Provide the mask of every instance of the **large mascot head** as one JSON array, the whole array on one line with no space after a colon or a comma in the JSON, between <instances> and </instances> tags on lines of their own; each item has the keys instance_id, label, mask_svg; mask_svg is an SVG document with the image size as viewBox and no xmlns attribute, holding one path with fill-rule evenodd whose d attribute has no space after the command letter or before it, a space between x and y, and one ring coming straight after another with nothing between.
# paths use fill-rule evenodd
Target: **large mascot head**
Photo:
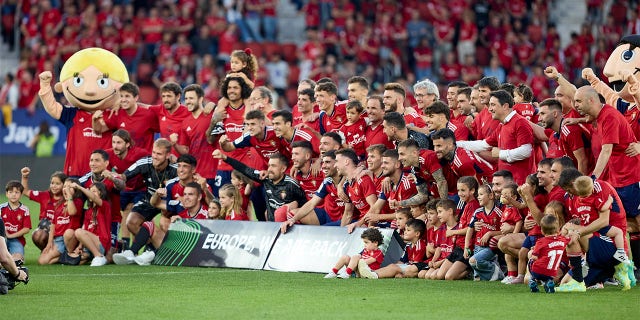
<instances>
[{"instance_id":1,"label":"large mascot head","mask_svg":"<svg viewBox=\"0 0 640 320\"><path fill-rule=\"evenodd\" d=\"M92 111L105 109L113 106L118 96L117 91L122 84L129 81L128 73L125 66L118 56L109 51L99 48L88 48L79 51L72 55L65 63L60 73L60 81L54 87L56 92L62 92L71 105L87 111Z\"/></svg>"},{"instance_id":2,"label":"large mascot head","mask_svg":"<svg viewBox=\"0 0 640 320\"><path fill-rule=\"evenodd\" d=\"M632 101L634 100L633 96L629 93L629 89L626 82L622 81L620 73L621 70L628 70L634 75L640 71L640 35L629 35L622 38L619 44L609 57L604 68L603 73L608 79L608 81L612 89L616 91L621 98L627 101Z\"/></svg>"}]
</instances>

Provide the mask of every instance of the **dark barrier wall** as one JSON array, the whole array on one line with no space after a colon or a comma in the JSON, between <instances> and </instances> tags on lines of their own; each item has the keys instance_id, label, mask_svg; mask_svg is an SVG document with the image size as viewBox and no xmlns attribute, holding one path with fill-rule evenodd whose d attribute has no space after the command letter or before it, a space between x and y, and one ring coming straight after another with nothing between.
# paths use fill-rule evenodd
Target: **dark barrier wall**
<instances>
[{"instance_id":1,"label":"dark barrier wall","mask_svg":"<svg viewBox=\"0 0 640 320\"><path fill-rule=\"evenodd\" d=\"M20 173L21 168L27 166L31 168L31 173L29 178L30 188L34 190L43 190L48 189L51 174L62 169L64 165L64 156L56 156L48 158L37 158L33 156L18 156L0 155L0 182L3 190L7 181L14 179L20 181L21 178Z\"/></svg>"}]
</instances>

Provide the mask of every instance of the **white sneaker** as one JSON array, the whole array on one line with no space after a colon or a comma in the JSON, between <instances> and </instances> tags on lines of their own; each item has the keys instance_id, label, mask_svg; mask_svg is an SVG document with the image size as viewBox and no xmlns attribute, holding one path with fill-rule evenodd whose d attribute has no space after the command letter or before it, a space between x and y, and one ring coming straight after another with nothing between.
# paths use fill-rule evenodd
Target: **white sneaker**
<instances>
[{"instance_id":1,"label":"white sneaker","mask_svg":"<svg viewBox=\"0 0 640 320\"><path fill-rule=\"evenodd\" d=\"M346 272L342 271L344 272L340 272L337 276L338 278L343 279L348 279L352 276L351 275L346 273Z\"/></svg>"},{"instance_id":2,"label":"white sneaker","mask_svg":"<svg viewBox=\"0 0 640 320\"><path fill-rule=\"evenodd\" d=\"M332 279L337 277L337 274L333 272L331 272L327 274L323 277L326 279Z\"/></svg>"},{"instance_id":3,"label":"white sneaker","mask_svg":"<svg viewBox=\"0 0 640 320\"><path fill-rule=\"evenodd\" d=\"M501 282L501 283L506 284L507 284L513 279L515 278L512 276L508 276L504 278ZM115 259L115 254L114 256L114 261Z\"/></svg>"},{"instance_id":4,"label":"white sneaker","mask_svg":"<svg viewBox=\"0 0 640 320\"><path fill-rule=\"evenodd\" d=\"M90 265L90 266L94 267L99 266L103 266L107 264L107 261L106 257L102 256L103 257L94 257Z\"/></svg>"},{"instance_id":5,"label":"white sneaker","mask_svg":"<svg viewBox=\"0 0 640 320\"><path fill-rule=\"evenodd\" d=\"M142 254L141 254L134 258L134 260L138 265L145 266L150 265L152 261L153 261L155 257L155 253L152 251L146 251Z\"/></svg>"},{"instance_id":6,"label":"white sneaker","mask_svg":"<svg viewBox=\"0 0 640 320\"><path fill-rule=\"evenodd\" d=\"M135 255L134 254L131 250L125 250L124 252L120 253L113 254L113 260L116 265L123 265L134 264Z\"/></svg>"},{"instance_id":7,"label":"white sneaker","mask_svg":"<svg viewBox=\"0 0 640 320\"><path fill-rule=\"evenodd\" d=\"M358 267L358 271L360 275L362 278L373 279L378 279L378 275L370 269L369 265L363 260L359 260Z\"/></svg>"},{"instance_id":8,"label":"white sneaker","mask_svg":"<svg viewBox=\"0 0 640 320\"><path fill-rule=\"evenodd\" d=\"M512 277L511 281L507 282L506 284L523 284L524 282L524 277L522 276L518 276L516 277Z\"/></svg>"}]
</instances>

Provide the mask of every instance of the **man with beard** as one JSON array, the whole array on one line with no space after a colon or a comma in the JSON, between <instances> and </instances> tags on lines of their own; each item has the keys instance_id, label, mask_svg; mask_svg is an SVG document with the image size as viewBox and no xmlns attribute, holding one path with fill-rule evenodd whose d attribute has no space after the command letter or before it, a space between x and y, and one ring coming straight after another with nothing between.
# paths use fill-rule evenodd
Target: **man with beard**
<instances>
[{"instance_id":1,"label":"man with beard","mask_svg":"<svg viewBox=\"0 0 640 320\"><path fill-rule=\"evenodd\" d=\"M344 202L338 195L338 182L342 179L338 173L335 165L336 161L335 151L328 151L323 154L321 168L325 177L320 186L307 203L297 210L293 210L293 215L281 224L281 231L284 233L297 222L310 225L320 225L318 224L339 226L343 215L345 206ZM324 200L324 212L327 216L327 221L324 223L320 222L323 214L318 207ZM310 214L313 210L315 214Z\"/></svg>"},{"instance_id":2,"label":"man with beard","mask_svg":"<svg viewBox=\"0 0 640 320\"><path fill-rule=\"evenodd\" d=\"M387 112L383 118L383 131L390 141L392 141L396 146L403 141L410 139L414 140L418 145L420 149L431 149L433 148L427 135L421 132L415 131L415 127L413 125L411 128L407 127L403 115L397 112Z\"/></svg>"},{"instance_id":3,"label":"man with beard","mask_svg":"<svg viewBox=\"0 0 640 320\"><path fill-rule=\"evenodd\" d=\"M477 153L457 147L454 133L450 130L445 128L434 132L432 136L435 153L442 167L444 177L447 181L449 196L457 196L457 183L458 179L464 176L473 176L481 183L489 182L495 170L491 164L480 157Z\"/></svg>"},{"instance_id":4,"label":"man with beard","mask_svg":"<svg viewBox=\"0 0 640 320\"><path fill-rule=\"evenodd\" d=\"M265 191L263 195L268 203L266 221L275 221L275 213L278 208L287 205L289 210L297 208L303 205L306 201L306 196L296 180L285 174L289 164L287 158L279 153L272 154L268 163L266 178L262 178L258 170L254 169L239 161L226 155L219 150L215 150L212 157L220 159L253 180L262 184Z\"/></svg>"},{"instance_id":5,"label":"man with beard","mask_svg":"<svg viewBox=\"0 0 640 320\"><path fill-rule=\"evenodd\" d=\"M154 142L151 156L143 158L137 161L122 174L122 177L125 182L137 176L141 176L147 187L147 192L144 199L135 204L131 210L126 222L128 230L135 236L138 232L145 221L152 221L160 211L154 207L149 203L151 196L155 193L157 189L166 187L167 181L177 177L177 164L170 164L169 160L171 149L171 142L163 137Z\"/></svg>"},{"instance_id":6,"label":"man with beard","mask_svg":"<svg viewBox=\"0 0 640 320\"><path fill-rule=\"evenodd\" d=\"M402 84L396 83L388 83L384 85L383 101L386 112L397 112L403 115L407 126L416 131L426 134L428 133L425 122L412 108L408 109L405 108L404 104L406 97L406 92Z\"/></svg>"},{"instance_id":7,"label":"man with beard","mask_svg":"<svg viewBox=\"0 0 640 320\"><path fill-rule=\"evenodd\" d=\"M404 207L416 205L426 202L430 194L433 194L441 199L447 199L448 195L448 189L447 182L444 176L442 168L434 151L419 148L418 143L412 139L408 139L398 144L398 149L399 159L403 166L410 168L414 177L414 181L417 185L419 194L409 199L402 200L399 205ZM437 190L431 190L432 188Z\"/></svg>"},{"instance_id":8,"label":"man with beard","mask_svg":"<svg viewBox=\"0 0 640 320\"><path fill-rule=\"evenodd\" d=\"M195 170L200 176L205 178L209 186L213 187L218 166L218 162L210 156L215 149L215 141L209 142L206 135L206 130L211 122L212 114L205 114L203 106L204 92L202 88L197 84L193 84L186 87L183 92L186 108L192 115L186 118L182 124L180 132L171 134L170 139L176 151L181 155L191 154L198 160Z\"/></svg>"},{"instance_id":9,"label":"man with beard","mask_svg":"<svg viewBox=\"0 0 640 320\"><path fill-rule=\"evenodd\" d=\"M162 104L148 107L156 114L161 138L170 139L171 134L175 133L179 133L183 122L191 115L187 108L180 104L182 89L177 83L171 82L167 82L161 86L160 91ZM174 151L173 156L177 157L179 154Z\"/></svg>"},{"instance_id":10,"label":"man with beard","mask_svg":"<svg viewBox=\"0 0 640 320\"><path fill-rule=\"evenodd\" d=\"M383 101L383 97L379 95L373 95L367 99L366 108L368 120L368 124L365 130L366 141L368 145L383 144L388 148L392 148L394 147L393 143L385 133L384 134L383 119L385 113Z\"/></svg>"},{"instance_id":11,"label":"man with beard","mask_svg":"<svg viewBox=\"0 0 640 320\"><path fill-rule=\"evenodd\" d=\"M310 142L306 141L296 141L291 144L291 157L293 172L293 178L297 180L306 195L308 200L312 199L313 194L318 188L324 179L324 175L321 173L314 175L312 171L312 159L314 151Z\"/></svg>"},{"instance_id":12,"label":"man with beard","mask_svg":"<svg viewBox=\"0 0 640 320\"><path fill-rule=\"evenodd\" d=\"M119 112L111 111L107 111L106 117L103 110L95 111L92 118L92 127L96 133L102 133L111 130L123 129L128 131L136 146L150 152L152 148L154 133L160 131L156 115L150 108L138 106L139 90L138 86L133 83L124 83L119 90L119 108Z\"/></svg>"},{"instance_id":13,"label":"man with beard","mask_svg":"<svg viewBox=\"0 0 640 320\"><path fill-rule=\"evenodd\" d=\"M380 225L381 222L387 222L395 219L395 214L392 210L397 209L401 207L400 202L404 199L410 199L418 193L416 186L409 174L403 173L401 167L401 163L398 159L398 151L394 149L388 149L382 153L382 162L381 167L383 176L389 178L390 186L390 190L380 192L377 200L364 217L365 221L370 226ZM383 223L382 226L390 226ZM386 209L385 204L389 204Z\"/></svg>"},{"instance_id":14,"label":"man with beard","mask_svg":"<svg viewBox=\"0 0 640 320\"><path fill-rule=\"evenodd\" d=\"M322 155L323 154L328 151L337 151L342 147L343 139L338 133L334 132L327 132L320 138L320 144L319 148Z\"/></svg>"},{"instance_id":15,"label":"man with beard","mask_svg":"<svg viewBox=\"0 0 640 320\"><path fill-rule=\"evenodd\" d=\"M114 131L112 137L112 148L105 150L109 157L109 162L107 170L120 174L124 173L124 171L140 159L149 156L149 152L134 145L131 137L128 131L121 129ZM143 199L146 192L144 182L140 176L127 181L125 187L120 193L120 200L121 220L127 221L128 215L134 204ZM123 249L128 249L130 240L130 234L128 228L122 228L121 232Z\"/></svg>"},{"instance_id":16,"label":"man with beard","mask_svg":"<svg viewBox=\"0 0 640 320\"><path fill-rule=\"evenodd\" d=\"M540 103L538 116L540 125L545 129L550 129L554 131L548 133L548 151L546 155L547 158L559 158L565 156L569 157L573 161L575 166L584 174L589 174L593 170L590 140L584 127L580 124L567 126L563 124L564 119L562 109L562 104L557 99L546 99Z\"/></svg>"},{"instance_id":17,"label":"man with beard","mask_svg":"<svg viewBox=\"0 0 640 320\"><path fill-rule=\"evenodd\" d=\"M344 186L345 192L349 199L349 203L345 205L345 210L341 222L341 226L347 226L348 233L352 233L355 228L365 224L364 217L365 215L375 203L376 199L376 192L374 183L369 175L361 175L358 169L359 158L352 149L341 149L336 152L336 166L338 173L346 179Z\"/></svg>"},{"instance_id":18,"label":"man with beard","mask_svg":"<svg viewBox=\"0 0 640 320\"><path fill-rule=\"evenodd\" d=\"M491 92L499 89L501 83L494 77L486 77L479 80L477 84L477 94L479 95L476 103L472 97L472 102L476 109L477 114L474 114L474 120L470 131L476 140L482 140L487 138L498 128L500 121L492 118L492 114L489 109L490 95ZM481 156L488 160L489 156L481 153Z\"/></svg>"},{"instance_id":19,"label":"man with beard","mask_svg":"<svg viewBox=\"0 0 640 320\"><path fill-rule=\"evenodd\" d=\"M228 105L218 105L215 110L209 126L206 132L206 136L209 143L215 143L219 135L224 133L230 142L242 136L244 128L245 100L247 100L251 94L251 89L242 78L236 77L226 77L221 84L221 95L228 101ZM225 184L231 183L231 173L233 169L227 163L219 162L215 183L213 187L213 193L217 198L219 188ZM227 154L238 160L249 164L256 165L263 162L252 149L240 149L231 151ZM222 122L224 130L220 132L214 130L218 122Z\"/></svg>"}]
</instances>

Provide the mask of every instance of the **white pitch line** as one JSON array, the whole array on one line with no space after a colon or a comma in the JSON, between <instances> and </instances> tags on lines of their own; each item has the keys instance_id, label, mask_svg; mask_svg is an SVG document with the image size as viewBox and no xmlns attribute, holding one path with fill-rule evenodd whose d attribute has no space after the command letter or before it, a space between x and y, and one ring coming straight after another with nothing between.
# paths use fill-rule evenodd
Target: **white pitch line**
<instances>
[{"instance_id":1,"label":"white pitch line","mask_svg":"<svg viewBox=\"0 0 640 320\"><path fill-rule=\"evenodd\" d=\"M71 277L75 276L79 277L90 276L96 276L109 277L113 276L152 275L182 274L192 274L215 273L220 273L243 272L248 272L261 271L259 270L235 269L237 270L225 270L197 271L199 272L191 271L180 271L158 272L142 272L120 273L104 273L106 274L93 273L89 274L85 273L61 274L33 274L34 276L39 277Z\"/></svg>"}]
</instances>

